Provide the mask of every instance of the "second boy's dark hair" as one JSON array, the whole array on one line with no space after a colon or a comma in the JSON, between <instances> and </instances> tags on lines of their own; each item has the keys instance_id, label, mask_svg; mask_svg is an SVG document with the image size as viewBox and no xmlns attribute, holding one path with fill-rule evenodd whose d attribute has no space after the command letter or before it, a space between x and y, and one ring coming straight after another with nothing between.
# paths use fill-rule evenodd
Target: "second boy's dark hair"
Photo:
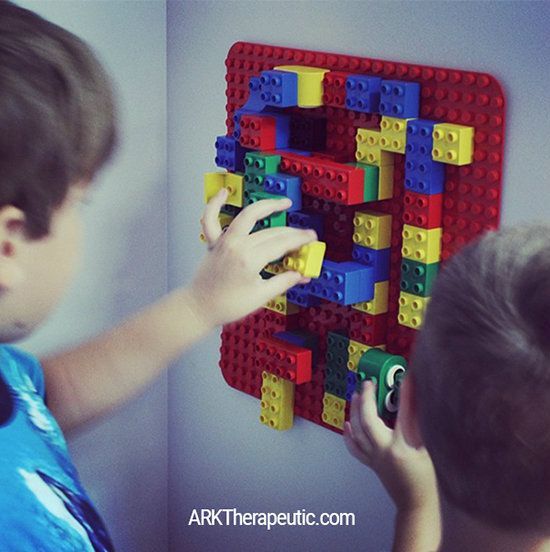
<instances>
[{"instance_id":1,"label":"second boy's dark hair","mask_svg":"<svg viewBox=\"0 0 550 552\"><path fill-rule=\"evenodd\" d=\"M442 493L448 501L476 518L505 529L550 531L550 226L536 225L490 233L478 242L466 247L446 264L435 285L423 328L417 341L411 364L411 372L417 384L419 412L422 433L433 461Z\"/></svg>"},{"instance_id":2,"label":"second boy's dark hair","mask_svg":"<svg viewBox=\"0 0 550 552\"><path fill-rule=\"evenodd\" d=\"M112 90L108 77L89 47L74 35L31 12L6 1L0 1L0 207L12 205L21 209L26 215L26 230L29 237L40 238L48 233L52 212L63 203L70 186L80 182L88 183L111 155L116 141L115 111Z\"/></svg>"}]
</instances>

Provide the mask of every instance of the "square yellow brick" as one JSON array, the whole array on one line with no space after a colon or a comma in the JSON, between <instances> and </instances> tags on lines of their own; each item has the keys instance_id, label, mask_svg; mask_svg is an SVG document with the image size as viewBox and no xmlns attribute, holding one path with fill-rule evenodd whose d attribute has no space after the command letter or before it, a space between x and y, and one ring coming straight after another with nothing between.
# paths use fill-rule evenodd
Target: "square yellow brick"
<instances>
[{"instance_id":1,"label":"square yellow brick","mask_svg":"<svg viewBox=\"0 0 550 552\"><path fill-rule=\"evenodd\" d=\"M412 120L413 119L404 119L386 116L382 116L380 126L381 130L380 143L381 148L386 151L403 154L405 153L406 141L407 121Z\"/></svg>"},{"instance_id":2,"label":"square yellow brick","mask_svg":"<svg viewBox=\"0 0 550 552\"><path fill-rule=\"evenodd\" d=\"M402 257L427 264L440 261L442 228L426 229L404 224L403 228L402 235L403 238L402 251Z\"/></svg>"},{"instance_id":3,"label":"square yellow brick","mask_svg":"<svg viewBox=\"0 0 550 552\"><path fill-rule=\"evenodd\" d=\"M287 300L286 294L281 294L270 300L264 307L280 314L288 315L297 313L299 311L299 307L292 303Z\"/></svg>"},{"instance_id":4,"label":"square yellow brick","mask_svg":"<svg viewBox=\"0 0 550 552\"><path fill-rule=\"evenodd\" d=\"M298 106L304 108L312 108L324 105L322 100L323 92L323 80L325 73L329 72L329 69L305 66L297 66L286 65L273 68L277 70L296 73L297 77L298 92L297 94Z\"/></svg>"},{"instance_id":5,"label":"square yellow brick","mask_svg":"<svg viewBox=\"0 0 550 552\"><path fill-rule=\"evenodd\" d=\"M392 166L392 172L393 170L394 159L391 153L382 150L380 145L381 131L370 129L358 128L356 136L356 150L355 157L358 162L380 167L387 166Z\"/></svg>"},{"instance_id":6,"label":"square yellow brick","mask_svg":"<svg viewBox=\"0 0 550 552\"><path fill-rule=\"evenodd\" d=\"M405 292L401 292L399 298L399 305L398 322L402 325L415 329L419 329L423 323L425 311L430 298L428 297L422 297L411 294Z\"/></svg>"},{"instance_id":7,"label":"square yellow brick","mask_svg":"<svg viewBox=\"0 0 550 552\"><path fill-rule=\"evenodd\" d=\"M214 173L206 173L204 176L204 202L207 203L213 196L217 194L220 189L225 188L229 191L228 196L226 204L238 207L243 207L244 177L241 175L233 173L226 173L216 172Z\"/></svg>"},{"instance_id":8,"label":"square yellow brick","mask_svg":"<svg viewBox=\"0 0 550 552\"><path fill-rule=\"evenodd\" d=\"M379 181L378 200L389 199L393 197L394 171L394 167L393 163L390 165L384 165L379 167Z\"/></svg>"},{"instance_id":9,"label":"square yellow brick","mask_svg":"<svg viewBox=\"0 0 550 552\"><path fill-rule=\"evenodd\" d=\"M433 136L433 142L432 157L435 161L458 166L471 164L473 159L474 141L474 128L450 123L440 123L434 125L432 136Z\"/></svg>"},{"instance_id":10,"label":"square yellow brick","mask_svg":"<svg viewBox=\"0 0 550 552\"><path fill-rule=\"evenodd\" d=\"M329 393L324 393L323 398L323 405L322 420L327 424L339 429L343 429L345 418L346 401Z\"/></svg>"},{"instance_id":11,"label":"square yellow brick","mask_svg":"<svg viewBox=\"0 0 550 552\"><path fill-rule=\"evenodd\" d=\"M293 424L294 398L295 385L291 382L265 371L262 374L261 400L260 407L261 405L260 422L276 430L286 430L291 428Z\"/></svg>"},{"instance_id":12,"label":"square yellow brick","mask_svg":"<svg viewBox=\"0 0 550 552\"><path fill-rule=\"evenodd\" d=\"M363 211L356 211L354 218L354 228L353 241L360 245L374 249L384 249L390 247L391 243L391 233L392 219L391 215L368 210Z\"/></svg>"},{"instance_id":13,"label":"square yellow brick","mask_svg":"<svg viewBox=\"0 0 550 552\"><path fill-rule=\"evenodd\" d=\"M353 308L372 315L382 314L388 312L389 286L389 281L383 281L381 282L376 282L374 286L374 298L370 301L357 303L352 305Z\"/></svg>"},{"instance_id":14,"label":"square yellow brick","mask_svg":"<svg viewBox=\"0 0 550 552\"><path fill-rule=\"evenodd\" d=\"M326 248L326 243L319 241L314 241L301 247L299 250L292 252L284 258L283 265L286 270L293 270L299 272L305 277L318 278L321 272L322 265Z\"/></svg>"},{"instance_id":15,"label":"square yellow brick","mask_svg":"<svg viewBox=\"0 0 550 552\"><path fill-rule=\"evenodd\" d=\"M375 348L383 350L386 350L386 345L382 344L374 346L370 346L360 342L352 340L350 340L348 346L348 357L347 368L351 371L357 372L360 359L365 352L374 347Z\"/></svg>"}]
</instances>

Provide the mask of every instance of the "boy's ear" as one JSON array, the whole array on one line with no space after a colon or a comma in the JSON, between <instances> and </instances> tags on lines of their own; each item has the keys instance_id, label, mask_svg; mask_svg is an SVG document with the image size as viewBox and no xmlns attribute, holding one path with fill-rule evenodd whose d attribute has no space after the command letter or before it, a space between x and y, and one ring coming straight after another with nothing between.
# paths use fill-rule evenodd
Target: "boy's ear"
<instances>
[{"instance_id":1,"label":"boy's ear","mask_svg":"<svg viewBox=\"0 0 550 552\"><path fill-rule=\"evenodd\" d=\"M406 441L410 445L416 448L424 446L424 444L420 429L417 404L417 399L416 384L413 372L408 372L401 385L399 400L398 422L401 426L401 430Z\"/></svg>"},{"instance_id":2,"label":"boy's ear","mask_svg":"<svg viewBox=\"0 0 550 552\"><path fill-rule=\"evenodd\" d=\"M24 244L26 240L25 233L25 215L21 210L13 206L9 205L0 208L0 291L10 290L18 286L19 283L23 281L24 275L20 262L20 249Z\"/></svg>"}]
</instances>

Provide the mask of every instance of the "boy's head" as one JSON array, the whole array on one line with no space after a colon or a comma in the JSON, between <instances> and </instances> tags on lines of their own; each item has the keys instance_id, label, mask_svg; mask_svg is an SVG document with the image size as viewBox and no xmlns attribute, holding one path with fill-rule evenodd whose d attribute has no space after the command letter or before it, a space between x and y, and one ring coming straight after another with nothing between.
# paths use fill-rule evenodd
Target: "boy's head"
<instances>
[{"instance_id":1,"label":"boy's head","mask_svg":"<svg viewBox=\"0 0 550 552\"><path fill-rule=\"evenodd\" d=\"M113 152L116 136L113 94L106 74L90 49L77 37L31 12L6 1L0 1L0 341L14 340L28 334L48 313L60 297L72 271L78 246L78 218L76 206L87 185Z\"/></svg>"},{"instance_id":2,"label":"boy's head","mask_svg":"<svg viewBox=\"0 0 550 552\"><path fill-rule=\"evenodd\" d=\"M448 503L491 525L517 531L550 533L550 226L540 225L507 230L489 234L476 243L468 246L446 264L436 283L423 330L419 334L411 364L417 398L420 432L433 460L440 488Z\"/></svg>"}]
</instances>

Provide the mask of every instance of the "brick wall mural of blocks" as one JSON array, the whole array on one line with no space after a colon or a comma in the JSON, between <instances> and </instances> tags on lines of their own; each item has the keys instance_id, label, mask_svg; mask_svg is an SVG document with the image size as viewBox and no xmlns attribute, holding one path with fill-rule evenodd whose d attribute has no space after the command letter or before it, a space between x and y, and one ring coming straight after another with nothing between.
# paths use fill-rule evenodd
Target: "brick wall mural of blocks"
<instances>
[{"instance_id":1,"label":"brick wall mural of blocks","mask_svg":"<svg viewBox=\"0 0 550 552\"><path fill-rule=\"evenodd\" d=\"M389 426L394 423L398 405L399 387L416 334L420 330L438 272L446 260L477 235L499 227L504 143L505 99L500 84L491 74L240 42L233 45L226 60L227 104L226 133L216 139L215 163L222 170L205 176L205 201L223 186L231 192L219 218L225 227L242 208L265 197L291 197L294 208L258 223L253 231L280 225L315 229L319 241L267 266L261 276L267 278L284 270L299 270L313 278L271 301L262 310L222 329L220 367L228 385L259 398L258 415L265 426L280 430L290 429L298 416L340 433L348 416L350 398L366 379L376 380L378 412Z\"/></svg>"}]
</instances>

